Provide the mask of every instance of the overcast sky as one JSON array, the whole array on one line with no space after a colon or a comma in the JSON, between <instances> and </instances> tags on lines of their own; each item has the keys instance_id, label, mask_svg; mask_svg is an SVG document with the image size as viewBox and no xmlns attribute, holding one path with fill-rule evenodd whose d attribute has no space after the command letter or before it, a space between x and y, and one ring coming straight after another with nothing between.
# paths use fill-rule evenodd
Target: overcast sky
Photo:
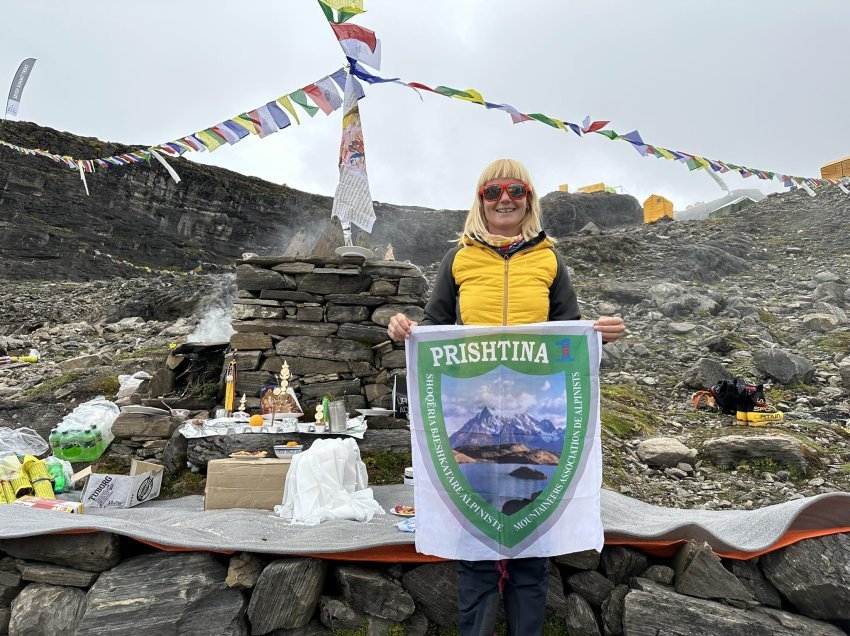
<instances>
[{"instance_id":1,"label":"overcast sky","mask_svg":"<svg viewBox=\"0 0 850 636\"><path fill-rule=\"evenodd\" d=\"M480 91L487 100L578 123L586 116L608 120L620 134L637 129L648 143L757 168L803 176L818 176L821 164L850 154L846 121L850 98L846 67L850 4L844 0L715 0L700 3L677 0L510 1L502 0L366 0L367 12L353 21L376 31L383 44L382 76ZM5 3L0 51L0 80L4 91L24 57L38 60L23 96L19 118L72 133L131 144L154 145L195 132L288 93L338 69L346 61L315 0L258 1L174 0L64 2L28 0ZM540 192L603 181L644 199L653 192L669 197L677 209L723 194L707 175L674 162L641 157L629 144L595 135L580 139L534 121L512 126L508 114L424 92L422 101L408 87L370 86L361 106L372 195L378 201L442 208L468 208L477 176L490 160L508 155L526 163ZM209 154L186 153L193 158L311 192L332 195L336 185L341 113L322 114L261 140L253 136ZM726 176L729 187L777 190L776 183Z\"/></svg>"}]
</instances>

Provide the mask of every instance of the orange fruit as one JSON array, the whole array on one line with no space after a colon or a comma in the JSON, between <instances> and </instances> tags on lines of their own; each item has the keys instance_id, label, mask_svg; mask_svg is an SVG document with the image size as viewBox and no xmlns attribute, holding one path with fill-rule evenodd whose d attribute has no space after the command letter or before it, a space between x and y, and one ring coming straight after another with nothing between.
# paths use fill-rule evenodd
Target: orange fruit
<instances>
[{"instance_id":1,"label":"orange fruit","mask_svg":"<svg viewBox=\"0 0 850 636\"><path fill-rule=\"evenodd\" d=\"M250 417L249 421L249 425L254 426L264 426L264 421L263 416L259 414L255 414Z\"/></svg>"}]
</instances>

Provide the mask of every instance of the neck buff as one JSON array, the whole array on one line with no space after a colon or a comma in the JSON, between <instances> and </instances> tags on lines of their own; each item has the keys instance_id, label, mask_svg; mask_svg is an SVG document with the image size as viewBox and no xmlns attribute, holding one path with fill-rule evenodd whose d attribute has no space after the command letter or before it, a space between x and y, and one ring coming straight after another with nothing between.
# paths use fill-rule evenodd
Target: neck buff
<instances>
[{"instance_id":1,"label":"neck buff","mask_svg":"<svg viewBox=\"0 0 850 636\"><path fill-rule=\"evenodd\" d=\"M484 242L494 248L501 252L507 252L520 246L526 241L525 237L521 234L511 237L507 237L486 232L484 232L481 237Z\"/></svg>"}]
</instances>

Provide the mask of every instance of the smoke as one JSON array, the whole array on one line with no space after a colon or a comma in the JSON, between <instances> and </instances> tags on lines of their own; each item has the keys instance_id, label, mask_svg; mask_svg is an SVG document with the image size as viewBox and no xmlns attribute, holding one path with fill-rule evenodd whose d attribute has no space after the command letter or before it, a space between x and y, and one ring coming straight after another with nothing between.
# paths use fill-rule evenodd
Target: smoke
<instances>
[{"instance_id":1,"label":"smoke","mask_svg":"<svg viewBox=\"0 0 850 636\"><path fill-rule=\"evenodd\" d=\"M237 294L237 289L235 283L235 274L226 274L219 278L214 287L211 295L199 303L201 319L195 330L185 338L187 342L208 343L214 343L227 342L235 332L231 326L231 308Z\"/></svg>"}]
</instances>

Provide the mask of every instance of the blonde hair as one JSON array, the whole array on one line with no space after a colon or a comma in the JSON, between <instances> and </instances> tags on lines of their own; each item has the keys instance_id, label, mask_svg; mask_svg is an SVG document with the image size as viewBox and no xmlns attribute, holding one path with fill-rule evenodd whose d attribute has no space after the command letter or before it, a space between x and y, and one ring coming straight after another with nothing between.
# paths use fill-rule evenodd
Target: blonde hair
<instances>
[{"instance_id":1,"label":"blonde hair","mask_svg":"<svg viewBox=\"0 0 850 636\"><path fill-rule=\"evenodd\" d=\"M542 219L540 203L536 190L531 181L530 175L526 167L514 159L498 159L490 164L482 171L475 189L475 199L465 221L462 233L458 239L458 244L463 244L464 237L483 239L484 235L488 231L481 196L478 192L485 183L498 179L515 179L526 183L529 187L527 198L527 211L521 225L521 232L525 239L529 240L537 236L542 230Z\"/></svg>"}]
</instances>

